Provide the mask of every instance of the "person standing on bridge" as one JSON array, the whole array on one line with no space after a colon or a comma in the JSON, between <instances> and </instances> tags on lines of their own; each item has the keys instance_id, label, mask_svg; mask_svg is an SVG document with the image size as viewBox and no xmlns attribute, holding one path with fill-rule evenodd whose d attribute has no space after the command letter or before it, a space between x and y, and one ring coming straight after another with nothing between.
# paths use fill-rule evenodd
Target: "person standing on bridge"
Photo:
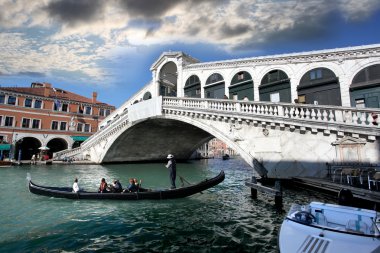
<instances>
[{"instance_id":1,"label":"person standing on bridge","mask_svg":"<svg viewBox=\"0 0 380 253\"><path fill-rule=\"evenodd\" d=\"M175 183L176 177L176 161L174 160L174 156L171 154L170 153L167 157L169 160L166 166L169 170L170 176L171 185L171 189L175 189L176 187Z\"/></svg>"}]
</instances>

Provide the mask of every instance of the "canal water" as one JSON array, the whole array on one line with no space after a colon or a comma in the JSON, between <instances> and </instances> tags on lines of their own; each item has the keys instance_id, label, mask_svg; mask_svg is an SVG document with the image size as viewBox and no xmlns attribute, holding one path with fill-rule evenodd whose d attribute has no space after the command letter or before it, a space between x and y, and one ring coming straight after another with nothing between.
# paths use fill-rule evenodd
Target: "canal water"
<instances>
[{"instance_id":1,"label":"canal water","mask_svg":"<svg viewBox=\"0 0 380 253\"><path fill-rule=\"evenodd\" d=\"M168 170L161 164L76 165L26 166L7 168L0 168L1 187L0 228L0 252L7 252L277 252L277 239L280 226L286 212L292 203L306 203L313 200L322 201L334 201L315 193L284 189L284 211L275 210L273 198L259 194L259 200L251 200L250 189L244 186L244 180L252 176L252 169L243 161L239 159L224 160L218 159L211 159L178 164L177 173L191 183L215 176L223 169L226 175L224 182L217 186L204 192L184 199L156 201L121 201L71 200L50 198L31 194L27 189L26 176L29 172L34 182L42 185L61 186L71 186L74 178L78 177L80 186L88 190L96 190L102 177L109 182L114 179L120 179L125 188L129 177L135 177L142 180L142 186L163 189L169 186ZM181 185L177 175L177 186Z\"/></svg>"}]
</instances>

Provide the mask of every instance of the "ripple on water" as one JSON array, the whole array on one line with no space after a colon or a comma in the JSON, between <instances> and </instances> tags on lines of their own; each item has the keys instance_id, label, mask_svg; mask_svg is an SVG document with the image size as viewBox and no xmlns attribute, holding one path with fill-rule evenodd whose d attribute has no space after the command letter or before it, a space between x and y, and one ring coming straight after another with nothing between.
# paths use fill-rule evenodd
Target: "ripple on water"
<instances>
[{"instance_id":1,"label":"ripple on water","mask_svg":"<svg viewBox=\"0 0 380 253\"><path fill-rule=\"evenodd\" d=\"M25 181L26 172L31 172L34 182L46 185L71 186L73 178L78 177L81 186L87 189L96 189L100 179L104 177L109 181L118 177L125 185L129 177L143 178L143 185L164 189L169 184L167 171L161 164L154 164L91 166L65 166L35 167L22 166L0 171L0 178L13 178L3 182L3 204L0 210L0 247L3 252L210 252L276 252L278 231L285 213L277 211L273 206L273 199L262 194L258 200L251 200L249 190L244 185L244 180L251 177L252 171L243 161L236 159L225 161L215 159L182 164L178 164L178 174L184 176L188 181L195 182L214 176L223 168L226 174L226 179L222 184L194 196L180 200L127 202L119 201L77 201L49 198L33 195L28 192ZM285 189L284 206L286 211L293 202L304 203L313 200L325 200L318 195L304 192L297 192Z\"/></svg>"}]
</instances>

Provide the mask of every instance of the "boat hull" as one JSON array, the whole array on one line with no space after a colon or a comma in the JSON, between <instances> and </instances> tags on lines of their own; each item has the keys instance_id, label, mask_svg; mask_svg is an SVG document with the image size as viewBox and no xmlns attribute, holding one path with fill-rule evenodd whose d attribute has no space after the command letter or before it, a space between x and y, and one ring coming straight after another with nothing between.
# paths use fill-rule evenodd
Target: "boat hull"
<instances>
[{"instance_id":1,"label":"boat hull","mask_svg":"<svg viewBox=\"0 0 380 253\"><path fill-rule=\"evenodd\" d=\"M119 200L140 200L149 199L154 200L167 199L184 198L203 191L215 186L223 181L225 177L224 171L221 171L220 174L213 178L205 180L197 184L175 189L159 190L154 190L141 192L125 193L108 193L86 192L72 192L72 188L68 187L50 187L42 186L34 184L30 179L29 183L29 191L34 194L57 198L78 199L95 199L100 200L104 199Z\"/></svg>"},{"instance_id":2,"label":"boat hull","mask_svg":"<svg viewBox=\"0 0 380 253\"><path fill-rule=\"evenodd\" d=\"M372 236L340 232L324 229L320 227L309 226L289 219L285 219L281 227L279 238L279 248L281 253L299 252L326 253L333 253L338 252L353 253L380 252L380 238Z\"/></svg>"}]
</instances>

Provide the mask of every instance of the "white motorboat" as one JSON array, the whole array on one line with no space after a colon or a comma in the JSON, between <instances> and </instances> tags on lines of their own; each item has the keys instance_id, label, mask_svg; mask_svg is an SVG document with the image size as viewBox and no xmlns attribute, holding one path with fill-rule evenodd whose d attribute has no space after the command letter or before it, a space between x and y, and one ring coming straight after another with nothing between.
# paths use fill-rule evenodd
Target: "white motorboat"
<instances>
[{"instance_id":1,"label":"white motorboat","mask_svg":"<svg viewBox=\"0 0 380 253\"><path fill-rule=\"evenodd\" d=\"M281 253L299 253L303 252L314 253L359 253L380 252L380 213L375 211L340 205L328 204L317 202L312 202L308 205L302 206L296 204L292 205L288 214L282 224L279 236L279 248Z\"/></svg>"}]
</instances>

